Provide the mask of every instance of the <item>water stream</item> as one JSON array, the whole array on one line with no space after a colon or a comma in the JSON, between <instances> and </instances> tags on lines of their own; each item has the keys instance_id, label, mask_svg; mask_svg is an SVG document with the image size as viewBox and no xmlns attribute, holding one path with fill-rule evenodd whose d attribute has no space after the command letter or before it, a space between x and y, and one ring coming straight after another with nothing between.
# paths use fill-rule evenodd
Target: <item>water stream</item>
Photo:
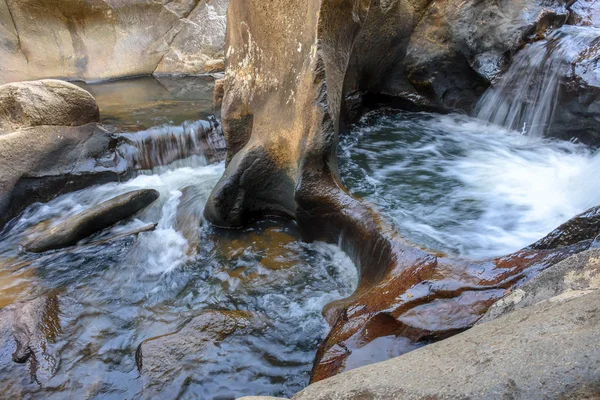
<instances>
[{"instance_id":1,"label":"water stream","mask_svg":"<svg viewBox=\"0 0 600 400\"><path fill-rule=\"evenodd\" d=\"M393 116L367 116L359 126L343 138L340 148L340 166L343 179L352 193L369 201L386 214L406 237L419 245L449 254L475 258L491 257L510 253L535 242L559 225L579 213L600 203L600 181L596 178L600 167L600 155L581 144L529 136L463 115L445 115L403 112Z\"/></svg>"},{"instance_id":2,"label":"water stream","mask_svg":"<svg viewBox=\"0 0 600 400\"><path fill-rule=\"evenodd\" d=\"M552 122L560 90L561 80L570 75L570 68L587 49L600 42L600 28L566 25L555 31L546 39L529 44L522 50L518 52L509 69L481 98L476 106L475 113L477 117L495 124L533 136L542 137L548 132Z\"/></svg>"},{"instance_id":3,"label":"water stream","mask_svg":"<svg viewBox=\"0 0 600 400\"><path fill-rule=\"evenodd\" d=\"M45 296L54 300L56 312L43 315L55 329L47 340L44 359L38 361L36 381L32 381L29 366L18 364L0 365L0 397L57 398L150 398L157 378L141 375L136 364L136 350L144 340L176 331L207 310L245 311L264 324L250 335L241 332L228 335L223 342L208 350L198 347L194 351L203 356L202 361L175 371L165 369L159 379L163 398L231 399L248 394L261 394L290 396L307 385L315 351L329 329L321 314L323 306L333 300L349 295L357 283L356 271L350 259L336 247L320 243L304 244L294 224L277 221L264 221L241 231L224 231L212 228L198 219L211 190L224 172L224 163L209 164L200 150L191 157L144 171L130 181L97 186L62 196L46 204L34 204L0 232L0 307ZM89 87L96 94L111 89L141 93L134 101L98 96L104 122L119 134L148 143L154 157L185 156L185 152L173 156L170 148L152 147L168 130L164 126L182 127L180 133L205 124L209 110L198 108L198 99L172 95L164 111L162 101L138 101L144 91L150 96L156 96L147 86L155 84L145 80L116 82ZM161 199L135 217L93 237L89 242L131 231L150 223L158 223L156 231L121 238L101 245L42 255L23 254L19 247L25 240L77 213L122 193L141 188L154 188L160 192ZM172 102L183 110L195 110L182 116L171 109ZM124 102L119 108L109 109L107 100ZM143 355L167 360L170 353ZM187 151L194 147L188 142L179 144Z\"/></svg>"}]
</instances>

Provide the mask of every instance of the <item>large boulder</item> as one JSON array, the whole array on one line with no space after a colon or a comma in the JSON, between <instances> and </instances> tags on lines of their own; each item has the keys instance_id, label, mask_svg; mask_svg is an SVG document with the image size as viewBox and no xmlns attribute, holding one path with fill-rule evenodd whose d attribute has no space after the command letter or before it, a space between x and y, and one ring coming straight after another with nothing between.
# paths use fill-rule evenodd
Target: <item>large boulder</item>
<instances>
[{"instance_id":1,"label":"large boulder","mask_svg":"<svg viewBox=\"0 0 600 400\"><path fill-rule=\"evenodd\" d=\"M93 123L77 127L55 126L42 126L22 129L11 133L0 135L0 227L17 215L28 206L36 202L46 202L61 194L81 189L93 184L99 184L122 179L127 173L127 165L115 150L115 139L99 125Z\"/></svg>"},{"instance_id":2,"label":"large boulder","mask_svg":"<svg viewBox=\"0 0 600 400\"><path fill-rule=\"evenodd\" d=\"M40 1L36 0L1 0L0 5L0 83L48 77L83 79L87 81L127 76L148 75L155 72L166 73L204 73L207 65L214 70L214 59L222 57L225 28L224 13L228 0L186 0L164 1L136 0L127 1L95 0Z\"/></svg>"},{"instance_id":3,"label":"large boulder","mask_svg":"<svg viewBox=\"0 0 600 400\"><path fill-rule=\"evenodd\" d=\"M12 83L0 86L0 134L11 132L23 128L46 125L71 126L77 126L99 121L99 110L95 100L90 93L72 84L62 81L48 79L39 81Z\"/></svg>"},{"instance_id":4,"label":"large boulder","mask_svg":"<svg viewBox=\"0 0 600 400\"><path fill-rule=\"evenodd\" d=\"M36 253L63 248L74 245L81 240L122 220L132 216L158 199L160 195L158 191L151 189L143 189L126 193L106 201L67 219L51 229L47 232L43 232L36 238L25 244L25 250Z\"/></svg>"},{"instance_id":5,"label":"large boulder","mask_svg":"<svg viewBox=\"0 0 600 400\"><path fill-rule=\"evenodd\" d=\"M556 20L563 22L569 16L563 0L538 1L526 0L491 2L484 2L476 0L458 0L442 1L434 0L430 4L420 20L410 38L404 62L404 67L410 83L432 102L440 106L469 111L486 88L510 63L512 57L526 40L539 32L543 32Z\"/></svg>"},{"instance_id":6,"label":"large boulder","mask_svg":"<svg viewBox=\"0 0 600 400\"><path fill-rule=\"evenodd\" d=\"M510 288L523 279L590 247L593 238L577 234L559 246L526 249L497 259L477 261L448 258L419 248L408 242L368 205L347 193L340 179L337 162L338 136L348 121L346 98L350 84L379 78L351 69L368 63L358 56L376 36L379 27L390 33L403 23L381 22L386 10L396 17L402 8L396 2L309 0L290 2L281 0L268 5L258 0L232 0L228 9L227 68L223 81L222 122L228 145L227 169L205 206L205 217L216 226L237 228L261 216L277 215L295 219L305 239L338 243L354 259L359 271L359 286L351 297L329 304L324 311L333 329L317 351L312 381L322 380L350 368L376 361L369 349L375 348L389 356L402 354L428 343L446 338L468 329ZM386 65L386 45L381 44L377 51L364 53ZM425 7L421 2L404 3L420 11ZM366 73L377 68L362 68Z\"/></svg>"},{"instance_id":7,"label":"large boulder","mask_svg":"<svg viewBox=\"0 0 600 400\"><path fill-rule=\"evenodd\" d=\"M0 227L34 202L45 202L62 193L80 189L88 185L121 179L127 172L127 164L116 150L117 141L111 134L96 123L98 119L98 108L92 96L87 92L69 83L51 80L8 84L0 87Z\"/></svg>"}]
</instances>

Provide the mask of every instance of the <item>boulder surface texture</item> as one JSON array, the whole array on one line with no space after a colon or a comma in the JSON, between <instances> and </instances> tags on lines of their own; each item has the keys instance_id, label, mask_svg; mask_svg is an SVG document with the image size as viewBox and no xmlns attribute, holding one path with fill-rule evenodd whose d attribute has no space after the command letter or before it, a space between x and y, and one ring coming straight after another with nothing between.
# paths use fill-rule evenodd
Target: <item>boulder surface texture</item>
<instances>
[{"instance_id":1,"label":"boulder surface texture","mask_svg":"<svg viewBox=\"0 0 600 400\"><path fill-rule=\"evenodd\" d=\"M89 93L70 83L53 80L16 83L0 86L0 228L28 206L36 202L46 202L62 193L81 189L87 186L117 180L126 174L127 166L116 151L116 140L97 123L99 117L97 104Z\"/></svg>"},{"instance_id":2,"label":"boulder surface texture","mask_svg":"<svg viewBox=\"0 0 600 400\"><path fill-rule=\"evenodd\" d=\"M31 0L0 0L0 83L49 77L78 79L89 81L129 76L146 75L157 73L198 73L211 72L219 68L223 55L223 44L226 23L225 14L228 0L53 0L49 1Z\"/></svg>"}]
</instances>

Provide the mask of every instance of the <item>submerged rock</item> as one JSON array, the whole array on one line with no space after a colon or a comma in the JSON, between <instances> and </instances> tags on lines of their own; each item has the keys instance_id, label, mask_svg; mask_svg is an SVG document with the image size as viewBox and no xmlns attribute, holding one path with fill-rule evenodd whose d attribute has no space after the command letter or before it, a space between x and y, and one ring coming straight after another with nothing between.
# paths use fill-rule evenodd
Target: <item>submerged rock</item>
<instances>
[{"instance_id":1,"label":"submerged rock","mask_svg":"<svg viewBox=\"0 0 600 400\"><path fill-rule=\"evenodd\" d=\"M151 189L144 189L123 194L93 207L81 213L69 218L32 241L23 246L28 251L38 253L62 248L74 245L81 240L124 219L132 216L158 199L160 195L158 191Z\"/></svg>"},{"instance_id":2,"label":"submerged rock","mask_svg":"<svg viewBox=\"0 0 600 400\"><path fill-rule=\"evenodd\" d=\"M208 353L236 332L246 330L256 326L256 322L250 313L242 311L205 311L186 324L184 328L177 332L149 339L139 345L136 355L136 362L144 383L144 389L159 392L165 387L175 381L187 378L179 373L191 367L199 369L204 359L210 357Z\"/></svg>"},{"instance_id":3,"label":"submerged rock","mask_svg":"<svg viewBox=\"0 0 600 400\"><path fill-rule=\"evenodd\" d=\"M62 81L48 79L38 81L13 83L0 86L0 134L14 131L19 129L36 126L49 125L76 126L99 121L99 110L94 99L90 93L70 83Z\"/></svg>"},{"instance_id":4,"label":"submerged rock","mask_svg":"<svg viewBox=\"0 0 600 400\"><path fill-rule=\"evenodd\" d=\"M17 392L16 387L21 386L25 387L32 383L43 384L51 378L58 368L58 357L53 352L53 345L61 331L60 314L60 306L57 293L52 293L31 301L13 304L0 310L0 372L8 376L15 368L14 363L27 363L28 371L22 375L22 381L12 381L10 387L12 393Z\"/></svg>"}]
</instances>

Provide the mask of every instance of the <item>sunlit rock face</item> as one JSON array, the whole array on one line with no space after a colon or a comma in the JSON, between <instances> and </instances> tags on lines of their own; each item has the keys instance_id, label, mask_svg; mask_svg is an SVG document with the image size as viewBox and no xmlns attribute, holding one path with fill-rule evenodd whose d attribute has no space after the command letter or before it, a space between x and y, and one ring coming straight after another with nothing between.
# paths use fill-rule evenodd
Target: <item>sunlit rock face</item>
<instances>
[{"instance_id":1,"label":"sunlit rock face","mask_svg":"<svg viewBox=\"0 0 600 400\"><path fill-rule=\"evenodd\" d=\"M13 83L0 86L0 164L0 228L31 203L48 201L59 194L80 189L94 183L117 180L126 175L126 164L116 151L116 139L105 129L98 124L99 116L98 106L90 93L72 84L56 80L43 80L30 82Z\"/></svg>"},{"instance_id":2,"label":"sunlit rock face","mask_svg":"<svg viewBox=\"0 0 600 400\"><path fill-rule=\"evenodd\" d=\"M514 284L571 255L589 248L591 240L566 241L558 247L525 250L498 259L476 262L450 259L418 248L405 240L369 206L348 194L339 178L336 154L338 134L352 117L352 107L360 103L363 93L398 95L386 86L386 74L376 73L400 65L412 40L409 36L417 23L429 24L428 19L419 18L428 5L424 1L384 2L373 0L336 1L330 0L272 1L268 5L258 0L232 0L228 12L229 22L226 43L226 73L223 81L222 124L228 144L228 164L225 174L215 188L205 208L205 215L210 222L221 227L238 228L259 217L278 215L295 219L306 240L322 240L340 244L357 264L360 282L354 294L348 298L328 305L324 312L333 328L316 355L313 382L363 364L360 350L377 340L376 347L397 350L397 355L469 328ZM445 93L458 85L457 80L445 80L449 89L438 92L430 90L431 85L412 86L409 75L398 80L411 91L408 96L426 105L444 104ZM457 61L478 80L484 79L461 54L451 52ZM540 6L528 29L544 20ZM399 22L390 17L407 14L407 20ZM399 35L391 39L386 33Z\"/></svg>"},{"instance_id":3,"label":"sunlit rock face","mask_svg":"<svg viewBox=\"0 0 600 400\"><path fill-rule=\"evenodd\" d=\"M225 15L228 0L164 0L160 1L140 0L69 0L65 1L1 0L0 5L0 83L47 77L78 79L90 81L129 76L156 74L215 72L221 63L226 22Z\"/></svg>"}]
</instances>

